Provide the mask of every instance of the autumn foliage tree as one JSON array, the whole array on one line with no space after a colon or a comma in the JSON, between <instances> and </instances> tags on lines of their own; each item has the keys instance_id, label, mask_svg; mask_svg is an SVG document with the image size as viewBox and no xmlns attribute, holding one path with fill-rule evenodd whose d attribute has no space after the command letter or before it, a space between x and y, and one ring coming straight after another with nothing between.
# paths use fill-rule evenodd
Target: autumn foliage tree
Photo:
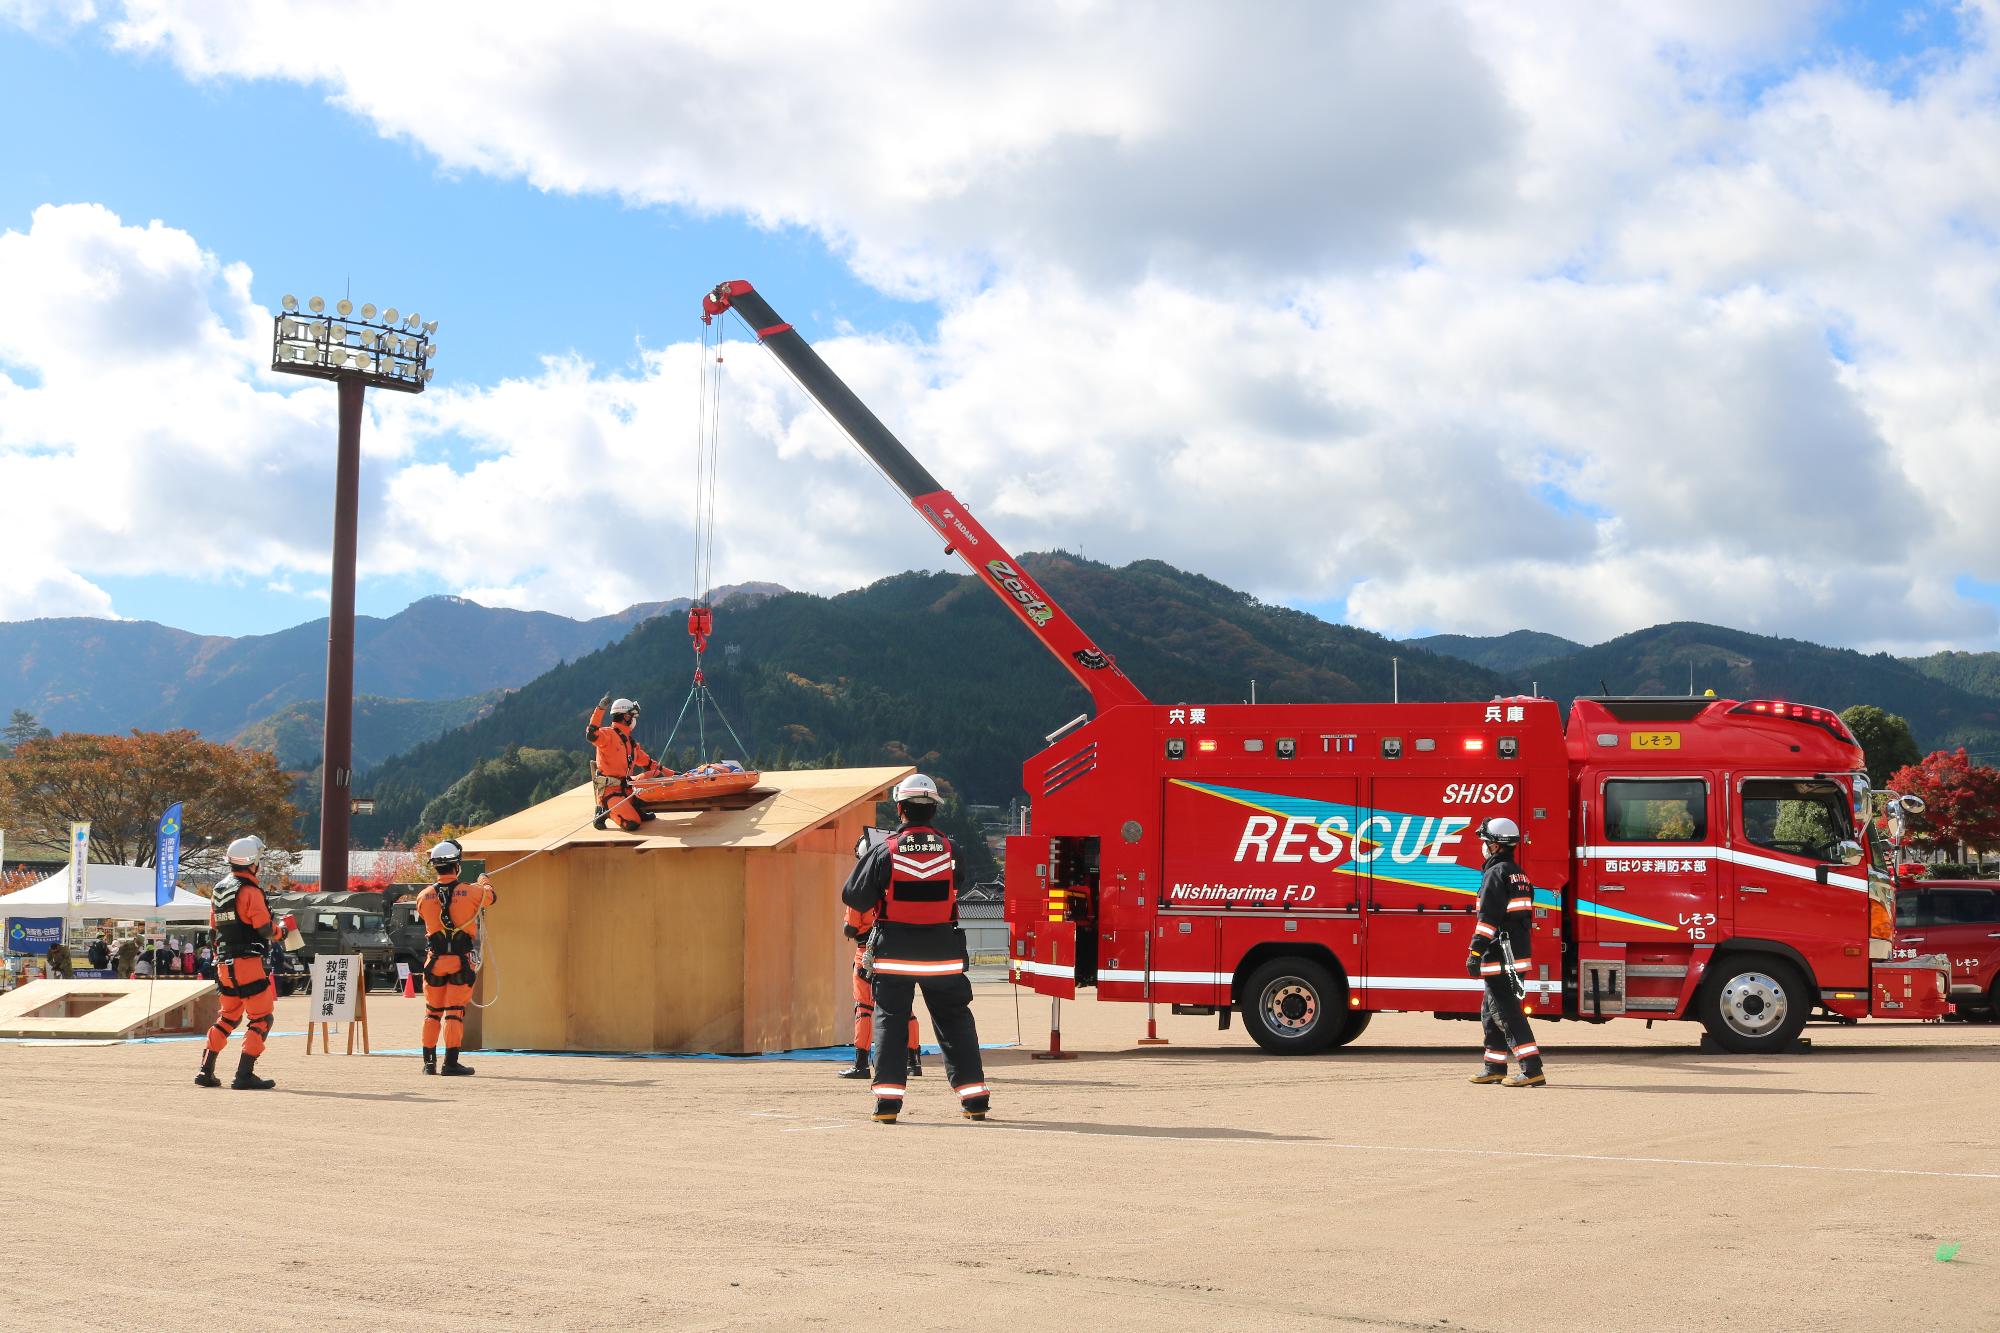
<instances>
[{"instance_id":1,"label":"autumn foliage tree","mask_svg":"<svg viewBox=\"0 0 2000 1333\"><path fill-rule=\"evenodd\" d=\"M234 837L256 833L275 849L293 847L298 810L289 801L293 780L269 754L204 740L193 730L147 732L136 730L125 736L73 733L24 739L0 764L0 825L22 841L65 847L71 822L91 823L91 859L106 864L151 865L158 819L173 802L183 802L182 862L200 873L219 868L222 848Z\"/></svg>"},{"instance_id":2,"label":"autumn foliage tree","mask_svg":"<svg viewBox=\"0 0 2000 1333\"><path fill-rule=\"evenodd\" d=\"M1971 763L1963 746L1954 751L1934 751L1917 764L1904 766L1889 776L1887 786L1898 793L1919 795L1926 803L1925 811L1912 819L1910 842L1921 851L1956 849L1962 860L1965 847L1985 850L2000 846L2000 769Z\"/></svg>"}]
</instances>

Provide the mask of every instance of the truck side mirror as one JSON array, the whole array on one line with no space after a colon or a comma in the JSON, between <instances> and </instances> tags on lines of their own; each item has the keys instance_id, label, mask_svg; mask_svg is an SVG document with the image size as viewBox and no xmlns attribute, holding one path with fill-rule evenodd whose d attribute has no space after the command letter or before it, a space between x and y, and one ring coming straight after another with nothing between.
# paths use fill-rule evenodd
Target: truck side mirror
<instances>
[{"instance_id":1,"label":"truck side mirror","mask_svg":"<svg viewBox=\"0 0 2000 1333\"><path fill-rule=\"evenodd\" d=\"M1860 842L1851 839L1841 841L1836 845L1835 854L1840 864L1852 866L1862 864L1866 858L1865 850Z\"/></svg>"}]
</instances>

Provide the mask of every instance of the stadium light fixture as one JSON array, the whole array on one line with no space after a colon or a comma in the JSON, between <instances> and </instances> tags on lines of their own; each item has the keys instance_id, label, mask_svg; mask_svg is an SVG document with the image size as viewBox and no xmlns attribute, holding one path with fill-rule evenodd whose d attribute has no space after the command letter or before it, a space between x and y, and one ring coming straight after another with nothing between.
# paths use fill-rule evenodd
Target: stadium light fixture
<instances>
[{"instance_id":1,"label":"stadium light fixture","mask_svg":"<svg viewBox=\"0 0 2000 1333\"><path fill-rule=\"evenodd\" d=\"M348 883L350 815L372 811L372 802L351 795L355 576L357 544L361 426L366 388L372 387L420 394L433 376L435 320L410 338L393 307L380 312L368 302L358 309L343 296L329 315L324 298L311 295L302 314L297 297L286 294L274 319L271 367L278 372L334 381L339 390L337 453L325 703L320 833L322 888L345 889Z\"/></svg>"}]
</instances>

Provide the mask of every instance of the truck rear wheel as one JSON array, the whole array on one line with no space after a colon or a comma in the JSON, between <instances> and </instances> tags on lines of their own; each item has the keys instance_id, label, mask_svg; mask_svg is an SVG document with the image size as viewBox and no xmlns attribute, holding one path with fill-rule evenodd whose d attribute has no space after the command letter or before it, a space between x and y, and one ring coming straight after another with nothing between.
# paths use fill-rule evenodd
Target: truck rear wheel
<instances>
[{"instance_id":1,"label":"truck rear wheel","mask_svg":"<svg viewBox=\"0 0 2000 1333\"><path fill-rule=\"evenodd\" d=\"M1743 954L1717 959L1703 985L1698 1004L1699 1015L1710 1036L1726 1050L1743 1054L1770 1054L1786 1049L1796 1041L1810 1013L1811 999L1795 967L1784 961L1763 955Z\"/></svg>"},{"instance_id":2,"label":"truck rear wheel","mask_svg":"<svg viewBox=\"0 0 2000 1333\"><path fill-rule=\"evenodd\" d=\"M1308 958L1282 957L1266 961L1249 974L1241 987L1239 1005L1247 1029L1260 1047L1275 1054L1302 1055L1319 1053L1341 1043L1351 1022L1346 1010L1346 987L1329 968Z\"/></svg>"}]
</instances>

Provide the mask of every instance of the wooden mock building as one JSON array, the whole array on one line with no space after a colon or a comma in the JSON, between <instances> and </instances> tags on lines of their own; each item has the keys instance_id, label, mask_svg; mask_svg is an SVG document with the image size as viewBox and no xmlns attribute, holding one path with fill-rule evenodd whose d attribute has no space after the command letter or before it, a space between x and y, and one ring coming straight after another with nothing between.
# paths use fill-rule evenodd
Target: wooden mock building
<instances>
[{"instance_id":1,"label":"wooden mock building","mask_svg":"<svg viewBox=\"0 0 2000 1333\"><path fill-rule=\"evenodd\" d=\"M854 846L887 790L912 768L764 772L756 789L720 806L659 813L637 833L591 828L592 794L588 783L463 837L466 856L484 860L499 897L484 919L485 959L474 1000L491 1007L467 1009L467 1048L573 1051L760 1053L840 1044L851 1039L851 945L841 934L840 888L854 863Z\"/></svg>"}]
</instances>

